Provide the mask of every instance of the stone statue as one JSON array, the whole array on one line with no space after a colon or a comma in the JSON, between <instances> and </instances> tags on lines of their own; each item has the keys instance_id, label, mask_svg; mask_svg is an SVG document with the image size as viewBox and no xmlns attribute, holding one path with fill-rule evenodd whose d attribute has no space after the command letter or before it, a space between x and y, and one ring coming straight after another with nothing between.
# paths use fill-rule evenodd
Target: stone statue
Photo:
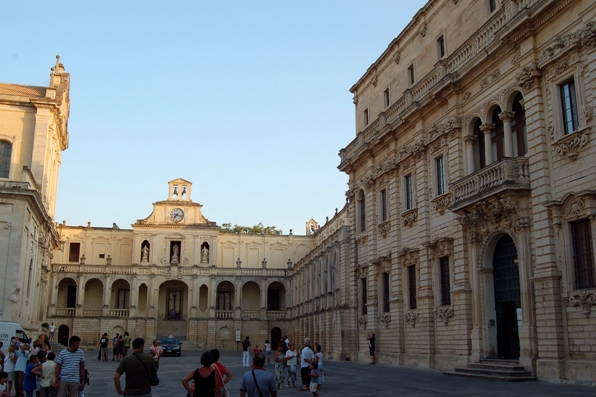
<instances>
[{"instance_id":1,"label":"stone statue","mask_svg":"<svg viewBox=\"0 0 596 397\"><path fill-rule=\"evenodd\" d=\"M144 245L142 249L142 258L141 262L148 262L149 249L147 245Z\"/></svg>"},{"instance_id":2,"label":"stone statue","mask_svg":"<svg viewBox=\"0 0 596 397\"><path fill-rule=\"evenodd\" d=\"M208 250L207 246L204 246L202 250L201 261L201 263L209 263L209 248Z\"/></svg>"},{"instance_id":3,"label":"stone statue","mask_svg":"<svg viewBox=\"0 0 596 397\"><path fill-rule=\"evenodd\" d=\"M171 261L172 264L178 264L179 262L179 258L178 254L179 252L179 248L178 244L175 244L172 249L173 253Z\"/></svg>"}]
</instances>

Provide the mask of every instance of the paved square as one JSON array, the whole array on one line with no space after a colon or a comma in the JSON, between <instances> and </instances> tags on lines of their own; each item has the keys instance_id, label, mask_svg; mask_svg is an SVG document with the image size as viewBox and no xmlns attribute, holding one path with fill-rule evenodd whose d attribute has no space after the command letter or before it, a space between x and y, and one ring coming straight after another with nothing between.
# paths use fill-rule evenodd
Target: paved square
<instances>
[{"instance_id":1,"label":"paved square","mask_svg":"<svg viewBox=\"0 0 596 397\"><path fill-rule=\"evenodd\" d=\"M565 396L584 397L596 395L596 389L590 387L563 385L540 382L511 383L469 379L444 375L438 371L393 366L378 364L373 366L366 363L325 360L325 369L327 377L320 395L325 396L357 397L370 396L415 396L419 397L432 396L521 396L525 397L538 396ZM154 397L183 397L187 394L181 383L182 376L199 366L201 351L183 351L182 357L163 357L160 363L160 385L151 389ZM97 360L97 351L86 351L85 355L91 378L91 385L86 388L85 397L94 397L116 396L113 380L113 375L118 363L113 361L101 362ZM242 352L222 351L220 361L232 371L234 376L228 386L232 396L238 396L241 377L248 370L242 367ZM311 396L311 393L298 393L297 389L285 389L278 391L278 396ZM273 372L273 364L266 369Z\"/></svg>"}]
</instances>

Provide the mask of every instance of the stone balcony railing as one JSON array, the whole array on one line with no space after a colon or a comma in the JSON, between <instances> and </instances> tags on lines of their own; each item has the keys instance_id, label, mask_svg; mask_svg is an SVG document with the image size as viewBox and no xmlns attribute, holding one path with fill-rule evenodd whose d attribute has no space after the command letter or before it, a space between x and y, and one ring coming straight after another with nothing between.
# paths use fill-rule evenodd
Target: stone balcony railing
<instances>
[{"instance_id":1,"label":"stone balcony railing","mask_svg":"<svg viewBox=\"0 0 596 397\"><path fill-rule=\"evenodd\" d=\"M85 309L84 307L83 312L83 316L88 317L101 317L103 313L103 309Z\"/></svg>"},{"instance_id":2,"label":"stone balcony railing","mask_svg":"<svg viewBox=\"0 0 596 397\"><path fill-rule=\"evenodd\" d=\"M248 311L244 310L246 311L242 311L242 319L256 319L260 317L260 311Z\"/></svg>"},{"instance_id":3,"label":"stone balcony railing","mask_svg":"<svg viewBox=\"0 0 596 397\"><path fill-rule=\"evenodd\" d=\"M286 315L285 311L278 311L268 310L267 313L267 318L272 319L283 319L287 316Z\"/></svg>"},{"instance_id":4,"label":"stone balcony railing","mask_svg":"<svg viewBox=\"0 0 596 397\"><path fill-rule=\"evenodd\" d=\"M217 310L216 313L216 318L219 319L232 319L234 316L234 311L230 310Z\"/></svg>"},{"instance_id":5,"label":"stone balcony railing","mask_svg":"<svg viewBox=\"0 0 596 397\"><path fill-rule=\"evenodd\" d=\"M74 308L56 308L55 312L56 316L74 317L76 313L76 309Z\"/></svg>"},{"instance_id":6,"label":"stone balcony railing","mask_svg":"<svg viewBox=\"0 0 596 397\"><path fill-rule=\"evenodd\" d=\"M125 318L129 317L129 309L110 309L109 314L112 317L116 317Z\"/></svg>"},{"instance_id":7,"label":"stone balcony railing","mask_svg":"<svg viewBox=\"0 0 596 397\"><path fill-rule=\"evenodd\" d=\"M529 165L527 158L521 157L519 158L505 158L471 174L468 176L451 184L450 188L452 193L453 201L449 210L456 211L477 201L506 190L521 190L530 188Z\"/></svg>"}]
</instances>

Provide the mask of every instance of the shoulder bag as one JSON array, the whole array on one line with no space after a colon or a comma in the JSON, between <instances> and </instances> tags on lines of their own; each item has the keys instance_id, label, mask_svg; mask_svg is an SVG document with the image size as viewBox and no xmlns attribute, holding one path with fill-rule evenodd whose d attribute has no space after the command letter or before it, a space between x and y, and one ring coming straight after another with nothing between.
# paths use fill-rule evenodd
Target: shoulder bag
<instances>
[{"instance_id":1,"label":"shoulder bag","mask_svg":"<svg viewBox=\"0 0 596 397\"><path fill-rule=\"evenodd\" d=\"M230 395L227 389L224 384L220 389L223 397L230 397ZM216 370L222 380L222 385L223 383L223 377L221 372L217 365L213 364L212 363L212 368Z\"/></svg>"},{"instance_id":2,"label":"shoulder bag","mask_svg":"<svg viewBox=\"0 0 596 397\"><path fill-rule=\"evenodd\" d=\"M255 386L258 392L260 397L263 397L262 392L261 392L259 387L258 384L254 371L255 370L251 370L252 374L255 384Z\"/></svg>"},{"instance_id":3,"label":"shoulder bag","mask_svg":"<svg viewBox=\"0 0 596 397\"><path fill-rule=\"evenodd\" d=\"M157 375L157 373L150 374L148 369L144 362L135 354L133 352L133 356L135 356L141 363L145 369L148 374L150 378L150 386L158 386L159 384L159 379Z\"/></svg>"}]
</instances>

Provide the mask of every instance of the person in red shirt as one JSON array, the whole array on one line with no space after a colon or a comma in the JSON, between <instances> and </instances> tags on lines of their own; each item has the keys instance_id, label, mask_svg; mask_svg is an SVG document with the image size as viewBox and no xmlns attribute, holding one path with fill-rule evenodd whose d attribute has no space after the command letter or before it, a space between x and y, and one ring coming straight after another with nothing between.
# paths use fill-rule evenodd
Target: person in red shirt
<instances>
[{"instance_id":1,"label":"person in red shirt","mask_svg":"<svg viewBox=\"0 0 596 397\"><path fill-rule=\"evenodd\" d=\"M220 377L221 381L219 386L223 396L229 396L228 390L225 390L225 385L232 379L233 375L231 371L219 362L220 353L218 349L212 349L210 352L214 360L212 367L215 371Z\"/></svg>"}]
</instances>

